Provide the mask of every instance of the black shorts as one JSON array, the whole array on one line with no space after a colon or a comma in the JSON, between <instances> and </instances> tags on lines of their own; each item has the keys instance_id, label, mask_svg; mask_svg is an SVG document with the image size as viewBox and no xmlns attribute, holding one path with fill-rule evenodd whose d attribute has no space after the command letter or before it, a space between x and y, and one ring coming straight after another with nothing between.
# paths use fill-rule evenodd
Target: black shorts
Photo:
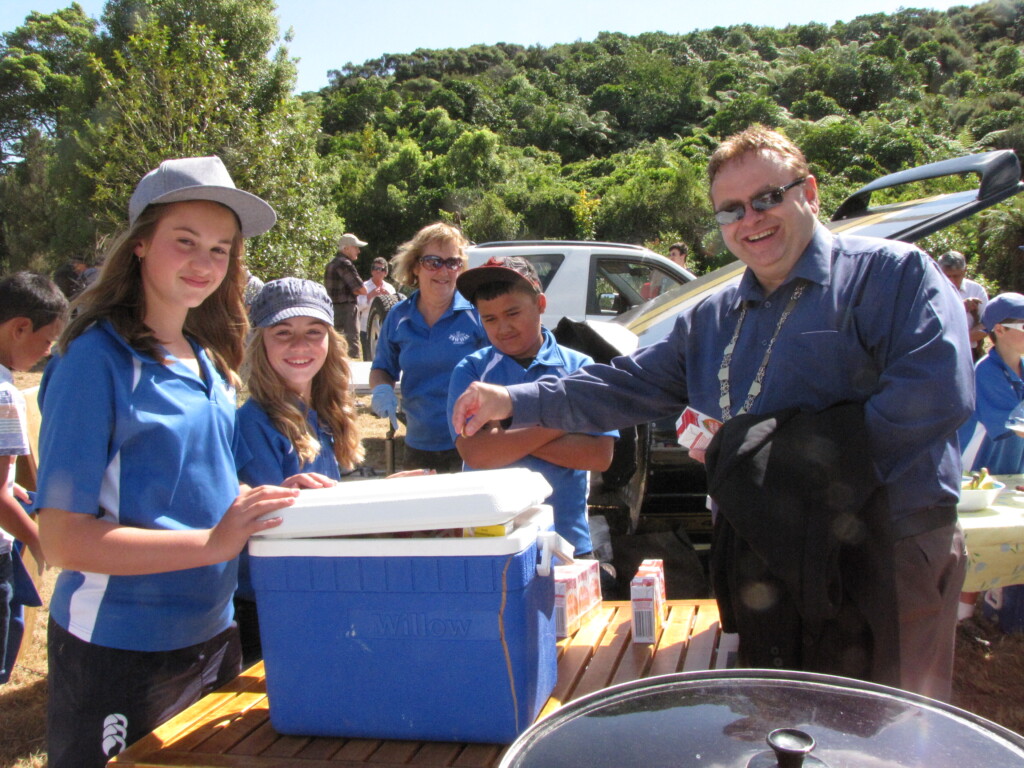
<instances>
[{"instance_id":1,"label":"black shorts","mask_svg":"<svg viewBox=\"0 0 1024 768\"><path fill-rule=\"evenodd\" d=\"M48 652L49 656L47 730L48 767L53 768L102 768L111 758L170 718L234 678L240 671L241 653L237 629L233 626L206 642L187 648L164 652L145 652L116 649L85 642L66 631L51 618L48 627Z\"/></svg>"}]
</instances>

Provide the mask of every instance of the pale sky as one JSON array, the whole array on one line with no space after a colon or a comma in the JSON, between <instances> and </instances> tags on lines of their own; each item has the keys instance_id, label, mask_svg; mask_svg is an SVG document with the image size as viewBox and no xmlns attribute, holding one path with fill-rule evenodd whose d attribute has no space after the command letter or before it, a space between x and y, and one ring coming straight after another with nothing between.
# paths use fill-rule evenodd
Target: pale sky
<instances>
[{"instance_id":1,"label":"pale sky","mask_svg":"<svg viewBox=\"0 0 1024 768\"><path fill-rule=\"evenodd\" d=\"M833 5L821 0L733 0L729 2L697 2L690 0L519 0L515 2L489 2L478 0L386 0L277 0L281 35L291 28L295 37L289 45L291 56L300 58L297 91L318 90L328 84L327 72L351 62L359 64L387 53L409 53L418 48L460 48L475 44L513 43L528 46L593 40L602 31L634 35L644 32L686 33L699 29L747 23L757 26L783 26L814 21L828 24L872 13L892 13L902 7L941 9L977 3L948 0L923 0L917 3L898 0L851 0ZM0 0L0 32L11 31L22 24L32 10L48 13L71 5L71 0ZM99 19L105 0L79 0L87 15Z\"/></svg>"}]
</instances>

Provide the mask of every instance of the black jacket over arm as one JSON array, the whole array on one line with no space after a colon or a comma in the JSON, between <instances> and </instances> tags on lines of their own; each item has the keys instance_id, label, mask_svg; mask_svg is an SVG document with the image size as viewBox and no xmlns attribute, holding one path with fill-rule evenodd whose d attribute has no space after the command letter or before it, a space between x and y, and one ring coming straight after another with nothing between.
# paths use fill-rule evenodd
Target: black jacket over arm
<instances>
[{"instance_id":1,"label":"black jacket over arm","mask_svg":"<svg viewBox=\"0 0 1024 768\"><path fill-rule=\"evenodd\" d=\"M710 495L718 506L711 560L711 575L725 630L740 634L740 659L744 666L793 669L846 676L891 685L898 684L898 624L888 508L885 491L876 478L860 404L840 404L814 414L791 409L764 415L741 415L725 423L712 442L706 457Z\"/></svg>"}]
</instances>

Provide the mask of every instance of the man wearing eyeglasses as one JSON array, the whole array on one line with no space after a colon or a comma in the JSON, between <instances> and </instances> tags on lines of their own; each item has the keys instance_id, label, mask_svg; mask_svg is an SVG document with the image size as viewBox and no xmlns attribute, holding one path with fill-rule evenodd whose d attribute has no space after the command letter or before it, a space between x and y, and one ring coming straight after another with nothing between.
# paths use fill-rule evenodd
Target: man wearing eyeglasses
<instances>
[{"instance_id":1,"label":"man wearing eyeglasses","mask_svg":"<svg viewBox=\"0 0 1024 768\"><path fill-rule=\"evenodd\" d=\"M361 248L368 245L353 234L347 233L339 238L337 255L325 268L324 284L333 304L336 329L345 337L348 345L348 357L361 360L361 354L358 319L357 297L365 295L367 291L353 263L358 259Z\"/></svg>"},{"instance_id":2,"label":"man wearing eyeglasses","mask_svg":"<svg viewBox=\"0 0 1024 768\"><path fill-rule=\"evenodd\" d=\"M454 407L453 426L469 436L490 420L512 418L512 427L538 424L576 432L618 428L679 414L686 405L726 423L717 445L724 447L729 419L746 414L756 417L783 413L818 414L844 403L855 404L867 447L861 464L840 444L832 457L839 472L855 468L888 494L888 508L881 513L895 543L886 549L879 566L896 586L878 605L898 622L898 638L890 631L900 687L945 700L950 695L957 600L967 559L955 509L959 491L960 463L955 431L972 410L973 386L967 334L958 297L933 260L910 244L861 237L836 236L818 222L818 186L801 151L786 136L754 125L722 142L709 162L710 198L726 246L747 268L739 283L717 292L680 315L672 332L659 342L604 366L589 366L567 378L505 388L474 384ZM796 601L789 584L747 584L733 602L749 612L778 605L783 596ZM839 646L840 668L858 654L875 654L878 649L847 638L839 624L830 640ZM825 567L831 551L795 550L767 555ZM726 564L737 583L764 564L755 558ZM783 493L767 499L762 527L770 533L774 522L768 511L784 508ZM808 470L825 457L810 440L804 449ZM862 488L837 486L823 491L839 502ZM858 578L873 568L862 565L847 574ZM851 518L863 544L862 520ZM767 619L754 629L775 630ZM748 641L740 630L740 653ZM790 644L801 651L799 633ZM799 486L799 466L790 477ZM760 445L752 436L744 449Z\"/></svg>"}]
</instances>

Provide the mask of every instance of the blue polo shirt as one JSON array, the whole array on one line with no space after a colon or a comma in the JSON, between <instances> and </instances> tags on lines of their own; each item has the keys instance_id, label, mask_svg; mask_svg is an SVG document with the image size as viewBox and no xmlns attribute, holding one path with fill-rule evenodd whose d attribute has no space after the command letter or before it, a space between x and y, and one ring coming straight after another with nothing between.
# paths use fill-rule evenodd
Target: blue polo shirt
<instances>
[{"instance_id":1,"label":"blue polo shirt","mask_svg":"<svg viewBox=\"0 0 1024 768\"><path fill-rule=\"evenodd\" d=\"M455 367L464 357L489 343L473 306L457 291L449 308L432 327L428 325L417 307L419 291L415 291L407 299L396 304L385 318L372 367L386 372L397 382L401 375L401 391L403 408L407 418L405 442L418 450L441 451L454 449L446 412L446 405L450 378Z\"/></svg>"},{"instance_id":2,"label":"blue polo shirt","mask_svg":"<svg viewBox=\"0 0 1024 768\"><path fill-rule=\"evenodd\" d=\"M964 471L974 471L985 467L993 474L1018 474L1024 472L1024 439L1005 427L1009 414L1024 400L1024 381L1008 367L993 347L975 366L976 389L976 403L974 413L958 432L963 455Z\"/></svg>"},{"instance_id":3,"label":"blue polo shirt","mask_svg":"<svg viewBox=\"0 0 1024 768\"><path fill-rule=\"evenodd\" d=\"M260 404L250 397L237 411L238 427L249 457L239 468L239 479L251 487L262 485L279 485L286 478L299 473L314 472L327 476L336 481L341 479L340 469L334 453L334 438L329 429L321 424L315 411L309 409L307 421L311 430L321 445L321 452L309 464L300 464L299 457L290 440L278 430Z\"/></svg>"},{"instance_id":4,"label":"blue polo shirt","mask_svg":"<svg viewBox=\"0 0 1024 768\"><path fill-rule=\"evenodd\" d=\"M503 386L535 381L544 376L565 376L594 361L589 356L557 344L550 332L543 328L544 341L537 355L527 369L491 345L469 356L457 365L452 375L448 397L448 422L453 443L458 434L451 427L451 417L456 399L476 380ZM587 516L587 499L589 491L589 472L560 466L534 456L529 455L507 466L522 467L542 473L554 490L548 500L554 511L555 531L574 546L577 553L587 553L593 550ZM617 437L617 430L593 433Z\"/></svg>"},{"instance_id":5,"label":"blue polo shirt","mask_svg":"<svg viewBox=\"0 0 1024 768\"><path fill-rule=\"evenodd\" d=\"M202 378L174 359L165 365L134 350L103 320L74 340L63 357L54 357L45 371L39 393L42 415L37 509L53 508L98 517L123 526L170 530L210 529L217 524L239 493L235 456L238 443L235 415L237 395L194 341ZM69 570L60 572L50 606L51 617L61 626L84 641L114 648L143 651L167 651L202 643L228 628L232 619L231 597L237 580L235 559L212 566L140 576L118 576Z\"/></svg>"},{"instance_id":6,"label":"blue polo shirt","mask_svg":"<svg viewBox=\"0 0 1024 768\"><path fill-rule=\"evenodd\" d=\"M834 235L818 224L807 247L783 284L767 297L749 268L739 283L722 290L680 314L672 331L663 339L607 366L589 366L570 378L512 387L515 425L541 424L576 431L590 431L677 416L687 404L711 416L722 417L720 379L725 347L733 337L743 305L748 309L728 372L734 415L743 403L799 279L807 286L780 330L765 372L762 390L749 412L765 414L792 406L814 411L842 402L863 402L878 477L887 486L896 535L911 535L954 522L951 511L959 496L961 465L956 431L973 408L974 384L961 300L931 257L909 244L872 238Z\"/></svg>"},{"instance_id":7,"label":"blue polo shirt","mask_svg":"<svg viewBox=\"0 0 1024 768\"><path fill-rule=\"evenodd\" d=\"M311 409L307 415L307 422L320 443L322 449L309 464L300 464L299 457L290 440L274 426L266 412L258 402L250 397L238 410L238 426L249 457L239 469L239 480L252 487L263 485L280 485L287 477L306 472L316 472L337 481L341 480L340 468L334 453L334 438L328 428L320 423L317 413ZM237 595L243 599L255 600L255 594L252 586L247 548L243 550L239 558Z\"/></svg>"}]
</instances>

